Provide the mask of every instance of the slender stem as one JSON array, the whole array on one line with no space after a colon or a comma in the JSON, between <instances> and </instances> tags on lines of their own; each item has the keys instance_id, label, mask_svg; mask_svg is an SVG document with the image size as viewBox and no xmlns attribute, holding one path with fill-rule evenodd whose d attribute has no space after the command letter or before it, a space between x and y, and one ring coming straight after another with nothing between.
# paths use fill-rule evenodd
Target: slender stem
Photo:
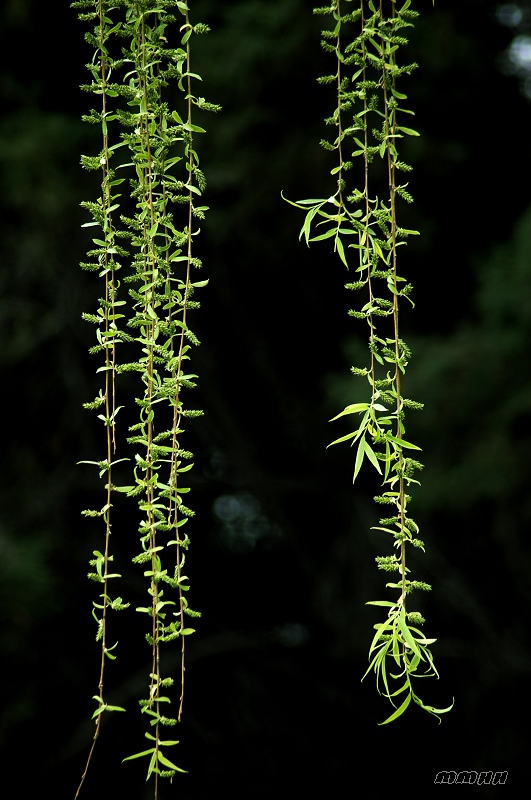
<instances>
[{"instance_id":1,"label":"slender stem","mask_svg":"<svg viewBox=\"0 0 531 800\"><path fill-rule=\"evenodd\" d=\"M148 350L145 398L148 415L147 424L146 471L145 470L147 517L149 532L149 544L151 556L152 634L152 666L150 684L150 709L155 704L157 719L155 726L155 737L156 761L154 793L155 800L158 796L159 702L161 674L160 667L158 605L159 599L158 583L154 576L157 569L156 540L156 521L153 510L154 496L154 469L153 460L154 410L153 406L154 358L156 331L155 310L156 300L155 291L157 263L152 230L155 222L154 199L154 177L150 138L150 120L148 90L147 44L146 39L145 16L139 5L137 11L141 18L141 68L139 79L143 98L144 112L141 118L140 132L147 157L147 166L142 169L143 198L149 210L148 222L144 222L143 230L145 239L144 250L144 279L151 287L145 293L145 304L146 316L151 320L146 327L147 350Z\"/></svg>"},{"instance_id":2,"label":"slender stem","mask_svg":"<svg viewBox=\"0 0 531 800\"><path fill-rule=\"evenodd\" d=\"M193 183L193 171L195 164L193 145L193 134L190 129L187 143L188 153L188 176L189 188L187 241L186 286L184 295L183 316L183 325L180 338L178 358L178 369L180 374L181 368L186 326L191 277L193 234L193 193L192 189ZM191 61L190 38L186 41L187 100L187 121L189 129L192 125L192 112ZM176 552L179 599L179 607L181 630L185 628L184 611L184 602L182 589L180 584L181 576L181 555L178 535L177 538ZM185 637L181 635L181 689L178 714L179 722L182 716L184 697L185 663ZM188 8L184 17L187 31L190 25ZM174 480L177 484L177 475ZM180 405L178 401L176 408Z\"/></svg>"},{"instance_id":3,"label":"slender stem","mask_svg":"<svg viewBox=\"0 0 531 800\"><path fill-rule=\"evenodd\" d=\"M342 108L341 95L341 83L342 79L341 70L341 62L338 54L337 62L337 71L336 75L337 83L337 145L339 165L339 169L337 182L338 190L338 200L340 204L340 210L342 210L344 205L343 198L343 188L344 184L343 169L342 142L343 136L341 112ZM338 17L336 41L336 50L337 54L341 53L341 0L337 0L336 8Z\"/></svg>"},{"instance_id":4,"label":"slender stem","mask_svg":"<svg viewBox=\"0 0 531 800\"><path fill-rule=\"evenodd\" d=\"M365 212L364 249L360 250L360 257L365 259L367 270L367 280L370 308L373 308L372 269L372 252L369 237L369 227L371 212L370 208L369 187L368 129L368 114L367 91L364 88L363 103L364 135L364 184ZM373 350L370 349L371 398L371 403L374 403L376 394L376 361ZM366 64L367 58L365 40L362 45L363 71L363 81L366 82ZM375 327L372 313L367 317L370 330L370 339L373 340ZM361 32L365 27L364 2L360 0L361 16Z\"/></svg>"},{"instance_id":5,"label":"slender stem","mask_svg":"<svg viewBox=\"0 0 531 800\"><path fill-rule=\"evenodd\" d=\"M105 528L105 541L103 565L103 588L101 616L101 655L98 688L100 707L104 705L104 677L106 661L107 638L108 583L111 524L112 460L116 447L115 426L116 395L115 390L116 360L116 350L113 336L109 335L111 331L110 319L114 319L115 288L114 273L111 268L108 250L106 246L103 262L105 278L104 325L105 337L105 407L107 463L107 500L104 514ZM105 54L104 39L105 26L103 0L98 0L99 25L100 81L102 100L103 139L102 194L104 217L103 228L106 244L112 239L113 232L111 204L109 136L107 126L107 59ZM94 736L85 767L75 796L77 800L86 777L101 727L102 714L98 713L96 719ZM107 345L112 338L112 346Z\"/></svg>"}]
</instances>

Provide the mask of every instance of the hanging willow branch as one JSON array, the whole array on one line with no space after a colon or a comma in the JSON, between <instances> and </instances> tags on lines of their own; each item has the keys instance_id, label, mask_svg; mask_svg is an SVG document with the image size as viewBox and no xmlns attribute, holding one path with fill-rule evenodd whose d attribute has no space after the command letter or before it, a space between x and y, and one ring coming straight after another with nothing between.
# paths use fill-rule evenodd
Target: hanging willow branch
<instances>
[{"instance_id":1,"label":"hanging willow branch","mask_svg":"<svg viewBox=\"0 0 531 800\"><path fill-rule=\"evenodd\" d=\"M161 726L175 725L181 720L184 692L184 642L195 630L185 624L186 616L199 617L187 604L188 579L183 570L190 539L182 530L194 513L182 500L189 491L182 478L193 466L191 453L180 446L185 420L203 414L185 405L185 393L195 386L196 376L186 367L193 346L200 344L189 324L189 311L200 307L193 294L209 282L194 279L194 271L202 266L193 246L207 207L200 204L206 182L200 167L194 139L206 131L194 122L195 108L213 112L220 108L194 95L194 81L200 77L191 71L191 37L208 32L208 26L190 21L188 4L175 0L82 0L73 4L83 21L94 21L96 28L85 37L96 53L88 66L93 82L84 88L101 97L101 111L92 110L85 120L102 126L103 146L99 156L81 157L84 168L103 171L102 196L95 202L82 203L102 232L83 267L98 272L106 287L97 315L85 314L84 319L97 325L98 345L91 350L105 353L104 388L89 408L105 407L101 417L107 428L107 460L95 463L106 481L106 503L102 511L85 513L105 518L106 532L104 554L95 551L97 572L90 576L104 584L103 604L95 604L102 614L96 617L104 655L111 657L107 643L107 608L125 608L120 599L112 602L107 593L108 575L110 522L113 492L121 492L138 504L140 551L133 563L144 566L149 603L136 609L150 624L145 636L151 648L151 667L147 695L139 703L150 723L149 748L124 760L149 756L147 779L153 775L156 798L159 777L172 777L181 770L164 753L178 741L162 739ZM129 457L116 460L116 418L115 379L125 372L136 374L139 421L129 426L129 437L119 445ZM179 641L181 656L179 706L176 718L165 715L173 679L164 676L162 645ZM121 461L131 461L134 469L128 485L117 485L110 469ZM103 655L95 727L97 739L102 711L117 710L103 702ZM127 180L116 177L118 168L127 176L130 189L128 197L112 193ZM169 107L170 86L182 96L175 109ZM117 361L117 345L121 345L126 358ZM118 299L118 291L125 285L129 290ZM118 328L118 320L132 332ZM120 161L111 169L111 157ZM165 596L174 589L173 599Z\"/></svg>"},{"instance_id":2,"label":"hanging willow branch","mask_svg":"<svg viewBox=\"0 0 531 800\"><path fill-rule=\"evenodd\" d=\"M128 609L130 603L123 603L121 596L112 600L109 594L109 580L122 576L108 572L113 557L110 552L112 501L112 469L116 462L116 415L120 409L116 404L117 344L121 335L116 322L122 315L117 312L124 302L118 300L118 281L115 274L121 265L115 260L118 254L126 254L117 244L114 217L119 204L115 202L119 196L113 193L122 181L116 181L110 162L112 155L107 124L109 94L107 80L113 65L106 48L113 31L112 22L107 15L104 2L76 4L79 8L94 8L91 12L79 14L82 19L95 20L94 34L86 34L87 41L96 49L93 60L88 66L92 79L91 85L81 87L101 97L100 111L93 110L84 120L102 125L102 147L98 156L81 156L83 168L101 171L101 193L96 202L85 201L80 204L90 212L94 222L86 223L83 227L98 227L102 237L93 239L94 246L87 254L93 261L81 263L82 268L98 272L104 288L96 314L84 313L82 319L95 325L98 344L91 348L91 353L104 353L104 365L97 370L104 372L104 385L95 400L84 404L84 409L104 411L97 416L105 426L106 458L99 462L82 462L96 465L105 481L105 505L99 510L88 509L82 512L84 516L102 519L105 527L103 552L94 549L90 565L96 570L88 573L89 579L99 583L102 590L98 602L94 601L92 614L97 625L96 640L101 642L101 657L96 710L93 715L95 719L95 732L85 768L75 798L80 794L100 731L103 712L126 710L120 707L107 704L104 698L104 682L106 659L115 659L114 651L118 643L108 648L108 611Z\"/></svg>"},{"instance_id":3,"label":"hanging willow branch","mask_svg":"<svg viewBox=\"0 0 531 800\"><path fill-rule=\"evenodd\" d=\"M419 483L414 476L423 466L411 455L420 448L405 438L405 410L421 409L423 405L404 397L402 385L411 354L400 333L399 310L404 301L411 303L412 286L399 272L398 248L418 231L403 229L398 222L399 202L413 202L402 175L411 172L411 167L399 158L398 148L401 138L419 135L402 121L414 112L402 107L407 96L397 89L398 79L413 72L417 64L400 66L397 57L399 49L408 43L403 34L417 16L408 0L399 9L394 1L334 0L330 6L313 10L315 14L332 18L332 29L322 30L322 47L335 58L336 72L318 79L319 83L336 87L336 106L326 123L334 128L335 136L320 143L325 149L336 154L336 166L330 171L337 181L335 193L329 199L288 201L307 213L300 233L307 243L331 238L342 265L357 272L356 280L346 284L346 288L362 293L361 309L348 312L354 318L365 321L368 327L368 366L352 367L353 374L368 381L368 400L349 404L334 420L346 416L358 418L354 430L331 443L347 441L356 446L354 481L366 460L381 474L384 491L374 501L389 508L390 514L372 528L390 535L396 553L375 558L379 569L398 574L396 581L385 584L399 595L394 599L369 602L387 609L386 621L378 624L369 652L370 665L364 677L373 670L378 689L396 708L383 725L402 715L411 701L438 718L450 708L437 709L423 703L413 689L413 679L421 674L439 677L430 650L435 639L427 639L418 626L425 622L421 614L408 608L408 597L415 590L430 590L429 584L410 579L407 555L409 547L424 549L417 524L409 514L410 487ZM372 164L377 160L385 162L387 175L386 195L373 173ZM358 163L361 188L347 189L348 174ZM347 4L357 8L344 14ZM402 696L398 708L394 699ZM348 148L351 160L344 158Z\"/></svg>"}]
</instances>

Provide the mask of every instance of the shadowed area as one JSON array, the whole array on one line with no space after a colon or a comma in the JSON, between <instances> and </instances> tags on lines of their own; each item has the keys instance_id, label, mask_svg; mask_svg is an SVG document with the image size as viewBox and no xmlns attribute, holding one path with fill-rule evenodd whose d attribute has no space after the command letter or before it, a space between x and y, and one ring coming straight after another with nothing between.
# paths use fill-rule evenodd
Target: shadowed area
<instances>
[{"instance_id":1,"label":"shadowed area","mask_svg":"<svg viewBox=\"0 0 531 800\"><path fill-rule=\"evenodd\" d=\"M407 435L421 446L424 466L411 508L427 546L411 563L415 577L434 586L419 602L441 679L423 682L418 693L433 706L456 705L440 724L414 706L394 726L376 727L390 712L369 676L360 684L378 611L364 603L391 597L373 559L389 547L376 531L378 476L365 469L352 487L354 452L346 444L325 449L344 429L327 421L366 390L348 369L366 358L365 325L347 316L353 297L342 285L352 278L324 241L307 248L297 237L304 217L280 198L327 197L334 191L332 155L319 147L334 95L315 81L331 67L319 45L320 21L303 0L190 1L193 19L212 26L192 56L208 100L224 106L220 115L205 115L206 135L197 145L208 184L204 200L210 207L198 245L209 282L191 325L201 341L191 357L199 380L192 406L205 409L205 417L188 421L185 446L194 452L189 552L190 606L203 612L188 640L184 721L170 733L181 741L170 757L189 773L161 786L160 799L203 800L227 791L232 798L281 799L318 792L338 798L345 784L387 797L400 759L406 758L420 790L431 791L439 770L505 770L514 785L529 751L527 682L531 672L528 613L531 590L529 459L531 296L530 6L469 0L413 3L420 13L407 53L421 67L401 82L422 137L404 141L404 159L415 166L408 186L416 202L400 206L401 225L421 231L401 254L403 271L414 286L415 309L403 310L403 334L413 352L404 393L426 405L406 420ZM90 241L80 201L96 198L99 179L79 166L80 155L99 151L97 131L79 121L94 99L79 91L91 53L73 9L30 0L6 0L0 12L0 45L5 56L0 75L0 303L3 439L0 491L0 650L5 680L0 725L2 760L17 776L18 794L29 797L46 786L56 799L73 798L90 743L100 657L90 610L98 588L85 578L92 551L102 546L98 531L79 511L98 506L102 489L94 473L75 462L99 457L105 446L101 426L81 405L100 390L96 359L87 354L94 330L80 320L82 311L93 313L99 293L96 276L78 269ZM144 748L145 719L137 710L150 670L150 652L136 607L146 600L142 571L129 563L136 551L137 509L117 497L121 521L113 527L115 566L124 577L119 592L132 607L111 621L119 658L107 667L108 701L128 709L105 720L83 796L151 798L142 760L121 764L121 759ZM166 672L179 670L179 654L166 648ZM131 402L132 378L125 376L120 390ZM483 786L484 796L496 796L496 787Z\"/></svg>"}]
</instances>

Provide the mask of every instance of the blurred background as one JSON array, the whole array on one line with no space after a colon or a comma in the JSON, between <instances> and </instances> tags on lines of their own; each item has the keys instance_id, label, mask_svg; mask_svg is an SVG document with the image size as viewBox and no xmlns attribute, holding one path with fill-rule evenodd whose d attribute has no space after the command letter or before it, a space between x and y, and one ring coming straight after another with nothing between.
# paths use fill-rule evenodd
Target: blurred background
<instances>
[{"instance_id":1,"label":"blurred background","mask_svg":"<svg viewBox=\"0 0 531 800\"><path fill-rule=\"evenodd\" d=\"M426 543L426 554L412 560L413 576L432 584L434 591L418 600L441 679L421 682L418 693L433 706L456 705L441 723L415 707L391 726L377 727L390 711L369 676L360 684L378 611L365 602L392 597L373 559L389 547L370 526L378 523L378 482L368 469L352 487L353 452L347 445L325 446L349 428L327 421L365 389L348 368L365 360L365 327L346 315L355 298L342 288L350 276L325 242L307 247L297 239L303 215L280 198L326 197L334 191L331 156L319 146L334 99L315 79L333 68L319 45L320 23L305 0L192 0L192 20L209 23L213 33L197 41L193 57L206 99L223 105L223 113L206 117L200 152L210 208L201 239L202 277L211 279L192 326L203 343L192 356L199 380L192 406L205 409L205 418L188 422L184 446L196 453L190 505L197 511L189 530L190 605L204 614L188 644L186 702L173 759L189 773L161 786L160 797L200 800L228 792L232 798L285 799L318 790L329 797L341 796L344 785L383 798L402 768L426 791L440 770L508 771L507 786L476 789L488 797L507 792L523 773L529 750L530 607L531 215L531 2L419 0L413 6L422 12L403 58L421 67L401 84L422 137L404 141L402 157L414 165L409 186L416 203L402 208L401 225L421 232L402 255L402 271L414 285L415 310L403 312L403 335L413 351L405 395L426 404L406 422L408 437L422 446L425 468L411 508ZM79 120L95 101L78 89L91 55L82 26L66 1L4 0L0 13L0 305L3 443L0 489L0 653L3 677L0 710L0 744L5 776L16 769L22 797L45 787L58 799L73 798L91 741L100 658L90 609L98 587L85 579L92 551L101 547L100 527L80 516L80 509L99 506L101 485L81 459L99 459L104 448L101 425L81 405L99 392L98 360L87 355L94 331L80 317L97 306L98 280L78 268L88 243L80 201L97 197L98 177L80 169L80 155L99 151L97 131ZM132 608L112 620L119 658L107 666L108 700L129 710L106 718L83 797L151 797L142 760L121 765L121 758L144 748L144 722L136 703L145 691L150 655L134 610L146 593L140 569L128 563L137 523L134 509L113 527L116 571L125 575L119 591ZM166 672L177 671L178 654L167 648Z\"/></svg>"}]
</instances>

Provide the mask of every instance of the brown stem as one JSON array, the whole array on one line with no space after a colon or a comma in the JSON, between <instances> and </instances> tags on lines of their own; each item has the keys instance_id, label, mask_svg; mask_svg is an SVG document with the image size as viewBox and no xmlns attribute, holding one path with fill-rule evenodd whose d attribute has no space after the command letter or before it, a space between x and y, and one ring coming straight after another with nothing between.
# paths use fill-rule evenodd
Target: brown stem
<instances>
[{"instance_id":1,"label":"brown stem","mask_svg":"<svg viewBox=\"0 0 531 800\"><path fill-rule=\"evenodd\" d=\"M105 402L107 461L107 502L104 516L106 528L103 567L103 588L101 654L98 688L100 707L105 703L103 696L105 663L107 647L108 572L111 526L112 458L116 448L115 429L115 417L116 401L115 396L116 350L114 340L111 348L105 346ZM100 70L102 93L103 145L104 163L102 167L102 194L105 214L103 231L107 242L108 232L113 230L110 208L111 202L109 140L106 121L107 113L106 77L107 63L104 46L104 19L103 4L101 0L98 7L99 21ZM109 340L110 325L109 316L114 314L115 288L113 271L109 271L109 256L107 250L103 256L105 271L105 343ZM85 768L75 795L76 800L80 793L89 768L96 743L100 733L102 713L96 717L95 731Z\"/></svg>"}]
</instances>

